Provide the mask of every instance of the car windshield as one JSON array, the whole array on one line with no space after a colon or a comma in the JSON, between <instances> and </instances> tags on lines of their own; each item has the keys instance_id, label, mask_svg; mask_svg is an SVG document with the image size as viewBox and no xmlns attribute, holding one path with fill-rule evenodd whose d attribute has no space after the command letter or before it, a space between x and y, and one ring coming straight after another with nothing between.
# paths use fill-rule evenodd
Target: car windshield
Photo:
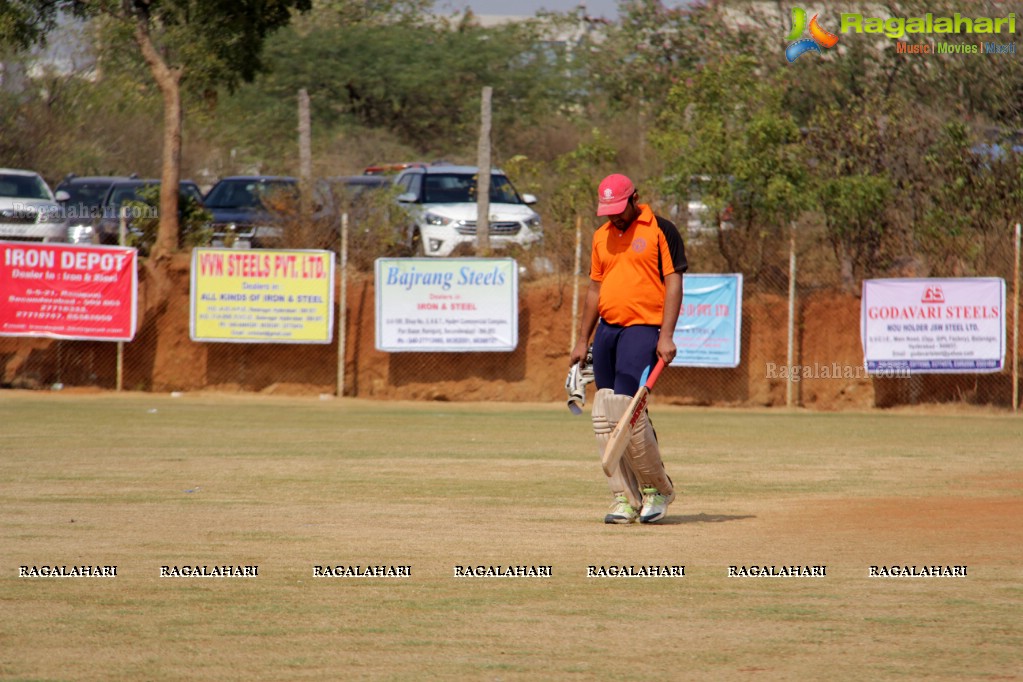
<instances>
[{"instance_id":1,"label":"car windshield","mask_svg":"<svg viewBox=\"0 0 1023 682\"><path fill-rule=\"evenodd\" d=\"M278 192L295 192L295 184L287 181L237 180L230 181L222 181L211 189L204 202L207 208L225 209L230 208L244 209L259 208L265 208L264 199L269 196Z\"/></svg>"},{"instance_id":2,"label":"car windshield","mask_svg":"<svg viewBox=\"0 0 1023 682\"><path fill-rule=\"evenodd\" d=\"M142 201L138 193L145 186L137 185L125 186L115 187L112 191L109 204L118 208L127 201Z\"/></svg>"},{"instance_id":3,"label":"car windshield","mask_svg":"<svg viewBox=\"0 0 1023 682\"><path fill-rule=\"evenodd\" d=\"M101 205L103 199L111 184L110 182L104 182L102 183L78 183L70 184L60 188L68 193L70 197L64 204L77 204L89 207L97 207Z\"/></svg>"},{"instance_id":4,"label":"car windshield","mask_svg":"<svg viewBox=\"0 0 1023 682\"><path fill-rule=\"evenodd\" d=\"M111 193L110 202L110 206L119 207L126 201L133 201L144 202L141 194L149 187L159 187L161 183L157 183L149 185L135 185L115 186ZM179 184L179 191L180 195L186 198L190 198L201 204L202 202L202 195L197 185L189 182L184 182Z\"/></svg>"},{"instance_id":5,"label":"car windshield","mask_svg":"<svg viewBox=\"0 0 1023 682\"><path fill-rule=\"evenodd\" d=\"M43 180L37 175L3 174L0 177L0 197L51 200L51 197Z\"/></svg>"},{"instance_id":6,"label":"car windshield","mask_svg":"<svg viewBox=\"0 0 1023 682\"><path fill-rule=\"evenodd\" d=\"M355 178L349 179L333 179L328 182L335 190L344 191L350 194L355 195L368 191L385 189L392 186L392 182L386 181L382 182L378 181L379 176L356 176Z\"/></svg>"},{"instance_id":7,"label":"car windshield","mask_svg":"<svg viewBox=\"0 0 1023 682\"><path fill-rule=\"evenodd\" d=\"M476 174L448 173L426 174L423 203L476 203ZM520 204L522 201L506 176L496 174L491 176L490 197L490 203Z\"/></svg>"}]
</instances>

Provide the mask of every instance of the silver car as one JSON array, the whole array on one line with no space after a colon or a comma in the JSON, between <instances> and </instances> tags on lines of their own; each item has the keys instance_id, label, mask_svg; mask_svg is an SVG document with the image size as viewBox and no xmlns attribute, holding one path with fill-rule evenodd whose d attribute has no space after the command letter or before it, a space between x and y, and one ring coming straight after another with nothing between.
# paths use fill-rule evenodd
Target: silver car
<instances>
[{"instance_id":1,"label":"silver car","mask_svg":"<svg viewBox=\"0 0 1023 682\"><path fill-rule=\"evenodd\" d=\"M44 242L66 242L68 225L61 209L48 185L39 174L32 171L13 169L0 169L0 240Z\"/></svg>"}]
</instances>

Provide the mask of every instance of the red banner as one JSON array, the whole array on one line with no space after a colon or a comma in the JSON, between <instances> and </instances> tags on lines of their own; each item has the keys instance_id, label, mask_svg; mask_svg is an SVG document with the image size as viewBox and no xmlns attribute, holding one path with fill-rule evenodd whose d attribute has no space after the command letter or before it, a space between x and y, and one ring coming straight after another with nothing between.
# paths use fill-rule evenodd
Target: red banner
<instances>
[{"instance_id":1,"label":"red banner","mask_svg":"<svg viewBox=\"0 0 1023 682\"><path fill-rule=\"evenodd\" d=\"M0 336L38 336L67 339L129 341L134 337L136 329L137 289L136 248L0 242Z\"/></svg>"}]
</instances>

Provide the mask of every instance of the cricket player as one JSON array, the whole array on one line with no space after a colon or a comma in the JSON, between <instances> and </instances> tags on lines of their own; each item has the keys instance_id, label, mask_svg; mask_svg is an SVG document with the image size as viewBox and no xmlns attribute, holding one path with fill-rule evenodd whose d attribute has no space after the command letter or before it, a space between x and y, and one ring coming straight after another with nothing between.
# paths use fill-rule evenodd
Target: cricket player
<instances>
[{"instance_id":1,"label":"cricket player","mask_svg":"<svg viewBox=\"0 0 1023 682\"><path fill-rule=\"evenodd\" d=\"M591 259L590 281L583 308L579 340L571 353L570 366L585 360L592 334L592 368L596 389L592 410L593 428L601 455L611 434L641 384L641 377L661 358L668 365L678 352L672 338L683 297L683 274L688 268L682 237L674 224L654 214L649 206L638 202L638 193L628 176L612 173L599 184L597 215L609 219L593 235ZM664 468L656 436L645 410L634 428L629 444L616 470L607 478L613 502L604 520L614 524L649 523L662 519L675 496L673 485Z\"/></svg>"}]
</instances>

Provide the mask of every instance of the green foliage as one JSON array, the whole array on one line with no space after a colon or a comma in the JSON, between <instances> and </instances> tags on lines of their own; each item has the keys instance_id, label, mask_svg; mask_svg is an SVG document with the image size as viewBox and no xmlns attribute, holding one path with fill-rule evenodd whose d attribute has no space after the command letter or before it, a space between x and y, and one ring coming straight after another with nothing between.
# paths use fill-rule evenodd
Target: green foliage
<instances>
[{"instance_id":1,"label":"green foliage","mask_svg":"<svg viewBox=\"0 0 1023 682\"><path fill-rule=\"evenodd\" d=\"M54 184L70 171L80 175L127 175L134 172L144 176L158 175L159 169L159 143L160 101L144 96L134 82L115 73L106 73L101 86L80 78L66 76L47 70L41 75L27 81L27 89L18 94L0 92L0 154L8 166L33 168Z\"/></svg>"},{"instance_id":2,"label":"green foliage","mask_svg":"<svg viewBox=\"0 0 1023 682\"><path fill-rule=\"evenodd\" d=\"M47 36L56 27L59 12L64 11L76 14L82 13L75 3L70 3L63 0L0 0L0 53L26 51L38 44L45 44Z\"/></svg>"},{"instance_id":3,"label":"green foliage","mask_svg":"<svg viewBox=\"0 0 1023 682\"><path fill-rule=\"evenodd\" d=\"M875 175L857 174L823 179L817 189L817 195L825 220L828 234L839 251L852 248L858 257L856 266L869 266L870 258L880 250L880 242L884 235L884 222L880 219L892 192L892 183L886 173Z\"/></svg>"},{"instance_id":4,"label":"green foliage","mask_svg":"<svg viewBox=\"0 0 1023 682\"><path fill-rule=\"evenodd\" d=\"M595 128L575 149L557 156L551 163L534 161L524 156L515 157L504 167L520 191L542 192L545 198L542 208L544 213L544 247L561 272L571 272L574 265L575 230L577 218L581 217L584 228L584 244L588 244L589 236L599 220L595 215L595 197L597 185L602 177L616 170L617 155L607 135Z\"/></svg>"},{"instance_id":5,"label":"green foliage","mask_svg":"<svg viewBox=\"0 0 1023 682\"><path fill-rule=\"evenodd\" d=\"M160 192L159 185L151 185L138 190L139 200L124 202L131 214L142 216L132 221L131 230L126 239L127 245L137 248L142 257L148 256L156 239L160 222L159 218ZM179 247L190 248L197 246L207 246L211 243L212 231L210 224L213 215L192 197L179 192Z\"/></svg>"},{"instance_id":6,"label":"green foliage","mask_svg":"<svg viewBox=\"0 0 1023 682\"><path fill-rule=\"evenodd\" d=\"M899 97L874 95L839 106L819 107L812 118L806 137L806 146L813 151L814 169L812 190L820 203L825 236L840 266L844 287L854 291L860 278L883 275L898 262L912 257L911 235L919 210L934 190L933 180L924 173L918 146L927 144L929 126L912 104Z\"/></svg>"},{"instance_id":7,"label":"green foliage","mask_svg":"<svg viewBox=\"0 0 1023 682\"><path fill-rule=\"evenodd\" d=\"M929 203L916 226L918 252L928 257L936 274L952 276L982 274L999 267L1008 255L1001 242L1004 236L1023 213L1023 198L1020 191L1023 167L1017 154L1010 153L1011 142L996 139L1000 146L978 145L965 124L954 120L945 126L925 157L925 169L934 186Z\"/></svg>"},{"instance_id":8,"label":"green foliage","mask_svg":"<svg viewBox=\"0 0 1023 682\"><path fill-rule=\"evenodd\" d=\"M141 57L135 44L137 28L142 25L149 34L163 59L170 67L182 69L182 84L198 93L221 87L233 89L241 82L250 81L265 68L262 55L263 46L269 35L289 23L293 13L311 9L311 0L266 0L256 3L250 1L216 0L197 2L190 0L157 0L123 3L110 0L87 0L76 3L87 12L106 21L106 57L113 62L141 62Z\"/></svg>"},{"instance_id":9,"label":"green foliage","mask_svg":"<svg viewBox=\"0 0 1023 682\"><path fill-rule=\"evenodd\" d=\"M480 93L484 84L494 87L493 112L495 128L516 124L524 125L540 114L565 103L556 53L529 49L540 38L533 23L484 28L470 24L451 31L446 25L405 23L368 23L345 27L341 41L337 29L329 24L300 31L297 27L282 33L267 50L275 71L241 93L240 106L256 113L272 127L293 126L295 93L302 87L309 91L315 128L335 128L349 123L392 130L401 140L438 153L474 139L478 125Z\"/></svg>"},{"instance_id":10,"label":"green foliage","mask_svg":"<svg viewBox=\"0 0 1023 682\"><path fill-rule=\"evenodd\" d=\"M806 208L807 162L797 125L783 107L783 86L776 77L763 77L753 59L745 57L728 57L688 74L672 90L651 137L665 164L666 174L662 187L676 205L686 205L694 181L701 183L703 200L717 218L711 224L721 224L726 207L731 209L731 228L719 230L718 242L729 267L756 275L770 260L770 250L793 219Z\"/></svg>"},{"instance_id":11,"label":"green foliage","mask_svg":"<svg viewBox=\"0 0 1023 682\"><path fill-rule=\"evenodd\" d=\"M680 74L696 67L701 61L699 36L704 27L699 23L700 8L672 8L657 0L633 0L620 3L620 19L603 30L585 34L578 51L585 67L587 86L594 91L589 94L603 97L603 104L615 109L627 109L635 107L654 109L666 98L671 87L678 82Z\"/></svg>"},{"instance_id":12,"label":"green foliage","mask_svg":"<svg viewBox=\"0 0 1023 682\"><path fill-rule=\"evenodd\" d=\"M614 165L617 160L617 155L607 135L598 129L594 129L589 138L572 151L557 158L554 162L553 182L548 188L548 211L558 224L571 225L575 216L582 215L588 218L594 213L596 188L601 178L615 171Z\"/></svg>"}]
</instances>

